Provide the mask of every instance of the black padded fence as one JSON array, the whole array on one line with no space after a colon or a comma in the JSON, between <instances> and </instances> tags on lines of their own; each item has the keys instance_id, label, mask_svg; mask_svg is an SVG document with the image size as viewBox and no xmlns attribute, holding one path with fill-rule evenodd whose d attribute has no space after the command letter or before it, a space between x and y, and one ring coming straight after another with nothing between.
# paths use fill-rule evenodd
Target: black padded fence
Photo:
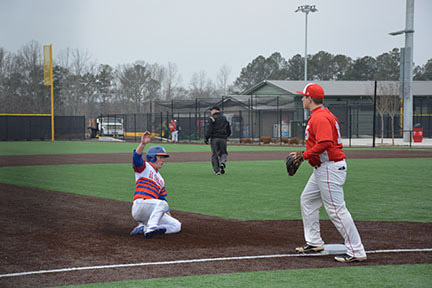
<instances>
[{"instance_id":1,"label":"black padded fence","mask_svg":"<svg viewBox=\"0 0 432 288\"><path fill-rule=\"evenodd\" d=\"M51 140L51 117L47 116L18 116L2 115L0 118L0 141L10 141ZM69 140L84 139L85 135L85 116L54 116L54 130L55 140Z\"/></svg>"},{"instance_id":2,"label":"black padded fence","mask_svg":"<svg viewBox=\"0 0 432 288\"><path fill-rule=\"evenodd\" d=\"M55 138L58 140L65 140L84 139L85 135L85 116L54 116L54 122Z\"/></svg>"}]
</instances>

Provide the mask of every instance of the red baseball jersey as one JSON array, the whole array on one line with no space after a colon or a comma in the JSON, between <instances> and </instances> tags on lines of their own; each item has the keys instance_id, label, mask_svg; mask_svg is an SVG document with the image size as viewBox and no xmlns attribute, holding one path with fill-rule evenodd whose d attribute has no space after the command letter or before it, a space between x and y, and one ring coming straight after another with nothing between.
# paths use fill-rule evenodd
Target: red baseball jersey
<instances>
[{"instance_id":1,"label":"red baseball jersey","mask_svg":"<svg viewBox=\"0 0 432 288\"><path fill-rule=\"evenodd\" d=\"M173 121L171 121L169 126L170 132L173 132L177 130L176 123Z\"/></svg>"},{"instance_id":2,"label":"red baseball jersey","mask_svg":"<svg viewBox=\"0 0 432 288\"><path fill-rule=\"evenodd\" d=\"M343 148L338 119L326 108L324 106L320 106L311 111L311 115L307 124L305 132L306 147L306 151L304 154L304 159L313 159L319 156L321 163L328 161L340 161L346 157L342 149ZM315 145L325 142L327 148L322 152L321 149L322 145Z\"/></svg>"}]
</instances>

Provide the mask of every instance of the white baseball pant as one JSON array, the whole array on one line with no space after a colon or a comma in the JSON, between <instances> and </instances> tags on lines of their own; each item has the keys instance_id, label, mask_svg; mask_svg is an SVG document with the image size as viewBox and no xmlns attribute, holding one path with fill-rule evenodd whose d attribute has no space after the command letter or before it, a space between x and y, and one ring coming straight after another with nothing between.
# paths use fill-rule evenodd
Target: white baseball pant
<instances>
[{"instance_id":1,"label":"white baseball pant","mask_svg":"<svg viewBox=\"0 0 432 288\"><path fill-rule=\"evenodd\" d=\"M308 182L301 195L301 209L306 243L315 246L323 246L324 242L321 237L319 219L319 210L323 203L327 213L330 219L344 239L348 255L356 257L365 257L366 255L360 236L350 213L346 207L343 188L346 179L347 169L346 160L336 162L330 161L322 163L320 167L314 169L313 173L310 177Z\"/></svg>"},{"instance_id":2,"label":"white baseball pant","mask_svg":"<svg viewBox=\"0 0 432 288\"><path fill-rule=\"evenodd\" d=\"M172 142L178 142L178 130L171 132L172 138Z\"/></svg>"}]
</instances>

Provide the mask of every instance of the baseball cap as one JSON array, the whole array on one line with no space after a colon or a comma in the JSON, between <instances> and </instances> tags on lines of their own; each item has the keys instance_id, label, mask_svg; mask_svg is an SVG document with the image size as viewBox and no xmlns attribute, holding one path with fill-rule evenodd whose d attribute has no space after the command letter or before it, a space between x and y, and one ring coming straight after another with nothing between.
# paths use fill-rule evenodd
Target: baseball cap
<instances>
[{"instance_id":1,"label":"baseball cap","mask_svg":"<svg viewBox=\"0 0 432 288\"><path fill-rule=\"evenodd\" d=\"M320 99L323 99L324 97L324 91L322 87L320 85L312 83L310 83L306 85L303 91L295 91L298 93L302 95L304 95Z\"/></svg>"},{"instance_id":2,"label":"baseball cap","mask_svg":"<svg viewBox=\"0 0 432 288\"><path fill-rule=\"evenodd\" d=\"M220 108L217 106L213 106L209 109L212 110L216 110L220 111Z\"/></svg>"}]
</instances>

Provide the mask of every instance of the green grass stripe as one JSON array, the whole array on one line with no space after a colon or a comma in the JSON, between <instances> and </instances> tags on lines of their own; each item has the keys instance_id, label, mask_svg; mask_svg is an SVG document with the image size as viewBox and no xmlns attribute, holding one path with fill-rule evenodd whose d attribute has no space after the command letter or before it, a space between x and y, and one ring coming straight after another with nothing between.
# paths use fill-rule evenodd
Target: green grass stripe
<instances>
[{"instance_id":1,"label":"green grass stripe","mask_svg":"<svg viewBox=\"0 0 432 288\"><path fill-rule=\"evenodd\" d=\"M103 153L128 153L137 147L138 143L116 142L79 141L57 141L53 142L45 141L19 141L15 142L0 142L0 155L36 155L59 154ZM306 148L301 146L296 147L272 145L250 146L232 145L228 145L228 151L286 151L303 150ZM166 148L167 152L201 152L210 151L210 145L184 144L164 144L153 142L147 146L160 145ZM386 150L406 150L409 148L399 148L383 148ZM345 148L348 150L364 150L369 148ZM380 148L373 148L376 150L382 149Z\"/></svg>"},{"instance_id":2,"label":"green grass stripe","mask_svg":"<svg viewBox=\"0 0 432 288\"><path fill-rule=\"evenodd\" d=\"M313 288L318 287L350 288L365 287L386 287L390 288L399 287L430 287L432 280L432 264L417 264L415 265L381 266L352 266L333 268L307 269L251 272L243 273L221 274L193 276L184 277L162 278L143 280L137 280L121 282L111 282L72 286L61 286L64 287L98 288L125 287L131 288L146 287L179 287L190 288L213 287L244 287L253 288L270 287L274 288L283 287Z\"/></svg>"},{"instance_id":3,"label":"green grass stripe","mask_svg":"<svg viewBox=\"0 0 432 288\"><path fill-rule=\"evenodd\" d=\"M312 171L311 167L305 163L294 177L287 176L283 161L240 161L228 162L227 173L221 177L213 174L210 162L166 162L161 172L166 182L169 203L172 209L243 220L301 219L299 204L300 195ZM355 220L363 220L432 222L430 210L432 203L432 171L431 167L432 159L348 159L348 178L344 187L347 206ZM130 164L93 164L91 165L69 165L4 167L0 168L0 182L5 183L125 201L131 201L135 184L134 173ZM327 214L322 209L321 218L328 219Z\"/></svg>"},{"instance_id":4,"label":"green grass stripe","mask_svg":"<svg viewBox=\"0 0 432 288\"><path fill-rule=\"evenodd\" d=\"M20 142L0 142L0 155L20 155L69 154L92 153L128 153L137 147L138 143L116 142L102 142L80 141L58 141L52 142L36 141ZM184 144L165 144L153 142L147 146L159 145L165 147L168 152L195 152L210 151L210 145ZM302 147L296 148L280 146L247 146L229 145L229 151L274 151L291 149L292 150L301 149Z\"/></svg>"}]
</instances>

